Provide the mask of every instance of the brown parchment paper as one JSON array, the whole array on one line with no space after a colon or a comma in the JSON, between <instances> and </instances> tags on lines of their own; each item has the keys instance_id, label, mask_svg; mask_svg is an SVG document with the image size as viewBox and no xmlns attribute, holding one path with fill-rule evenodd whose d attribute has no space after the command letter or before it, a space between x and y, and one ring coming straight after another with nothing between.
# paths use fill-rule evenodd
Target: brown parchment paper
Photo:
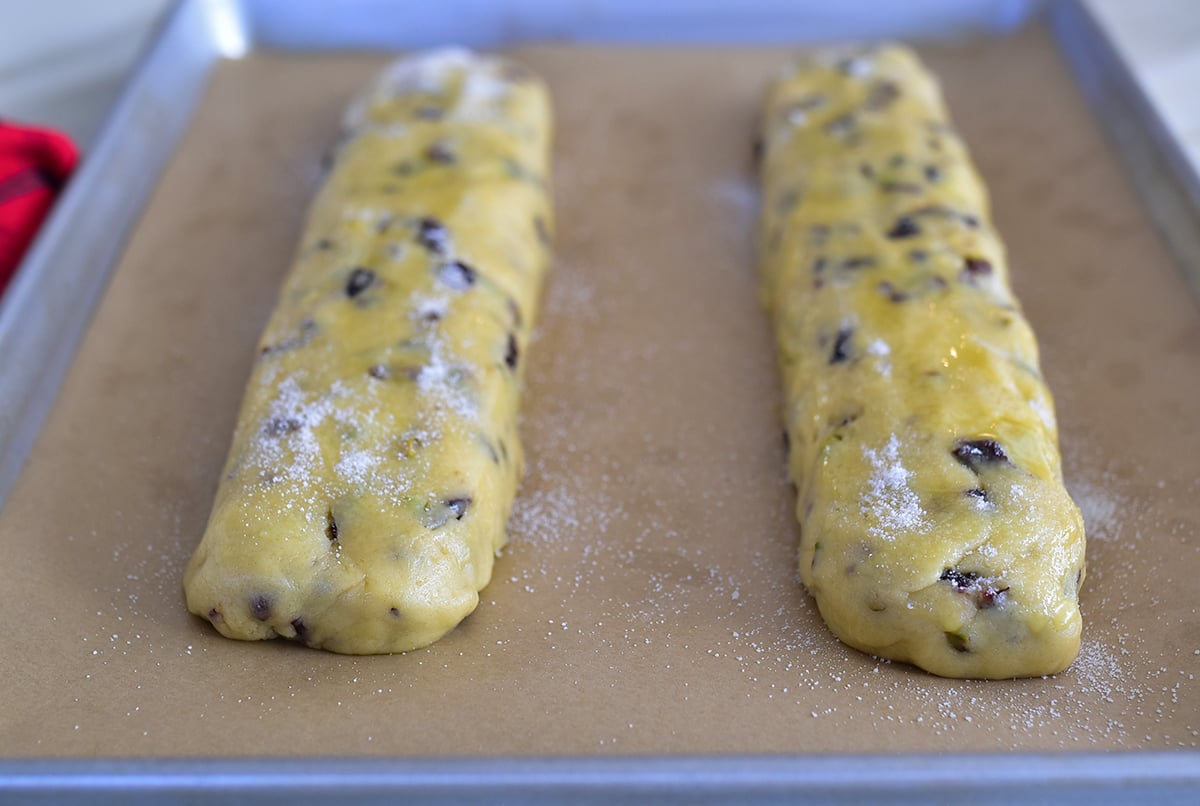
<instances>
[{"instance_id":1,"label":"brown parchment paper","mask_svg":"<svg viewBox=\"0 0 1200 806\"><path fill-rule=\"evenodd\" d=\"M1067 477L1090 526L1083 654L1071 670L1054 678L1004 682L947 681L847 650L830 636L796 579L792 493L784 475L773 342L756 298L750 141L764 83L785 60L787 49L621 50L558 46L520 48L517 55L551 81L557 109L558 254L530 364L523 429L530 460L507 548L477 612L439 644L403 656L352 658L280 643L229 642L184 610L180 576L207 516L258 335L273 302L343 105L385 56L261 56L222 65L126 252L44 431L0 520L0 754L11 756L397 755L891 752L1195 747L1200 726L1200 617L1197 612L1200 421L1200 311L1152 228L1046 33L1036 27L1006 39L924 47L993 194L997 221L1010 247L1017 290L1041 339L1045 370L1058 399Z\"/></svg>"}]
</instances>

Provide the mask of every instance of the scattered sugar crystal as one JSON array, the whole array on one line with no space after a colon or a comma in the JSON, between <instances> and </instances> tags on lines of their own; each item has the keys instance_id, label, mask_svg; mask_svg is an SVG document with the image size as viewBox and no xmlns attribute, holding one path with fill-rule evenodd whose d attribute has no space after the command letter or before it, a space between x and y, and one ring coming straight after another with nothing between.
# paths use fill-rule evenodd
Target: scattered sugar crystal
<instances>
[{"instance_id":1,"label":"scattered sugar crystal","mask_svg":"<svg viewBox=\"0 0 1200 806\"><path fill-rule=\"evenodd\" d=\"M359 485L365 484L370 478L374 469L381 461L381 457L366 450L350 450L343 453L341 459L335 467L335 472L342 478L352 484Z\"/></svg>"},{"instance_id":2,"label":"scattered sugar crystal","mask_svg":"<svg viewBox=\"0 0 1200 806\"><path fill-rule=\"evenodd\" d=\"M887 342L882 339L877 339L868 344L866 352L870 355L877 357L877 362L876 364L878 372L885 377L891 378L892 366L888 357L890 354L890 347Z\"/></svg>"},{"instance_id":3,"label":"scattered sugar crystal","mask_svg":"<svg viewBox=\"0 0 1200 806\"><path fill-rule=\"evenodd\" d=\"M439 340L431 340L430 345L430 354L428 363L421 368L417 383L420 392L446 405L464 420L473 421L478 418L478 407L463 389L463 381L469 370L469 366L455 362L447 355Z\"/></svg>"},{"instance_id":4,"label":"scattered sugar crystal","mask_svg":"<svg viewBox=\"0 0 1200 806\"><path fill-rule=\"evenodd\" d=\"M1118 537L1122 530L1121 515L1130 508L1129 502L1121 495L1103 484L1087 479L1068 479L1068 490L1083 515L1088 539L1106 541Z\"/></svg>"},{"instance_id":5,"label":"scattered sugar crystal","mask_svg":"<svg viewBox=\"0 0 1200 806\"><path fill-rule=\"evenodd\" d=\"M416 316L418 320L434 320L443 318L446 314L449 302L447 298L443 296L434 296L416 300Z\"/></svg>"},{"instance_id":6,"label":"scattered sugar crystal","mask_svg":"<svg viewBox=\"0 0 1200 806\"><path fill-rule=\"evenodd\" d=\"M894 539L898 533L906 531L924 533L928 528L924 511L917 496L908 483L913 474L900 461L898 438L893 434L886 445L880 450L864 448L864 455L872 469L867 488L861 503L861 510L868 518L871 525L868 530L872 535L886 539Z\"/></svg>"}]
</instances>

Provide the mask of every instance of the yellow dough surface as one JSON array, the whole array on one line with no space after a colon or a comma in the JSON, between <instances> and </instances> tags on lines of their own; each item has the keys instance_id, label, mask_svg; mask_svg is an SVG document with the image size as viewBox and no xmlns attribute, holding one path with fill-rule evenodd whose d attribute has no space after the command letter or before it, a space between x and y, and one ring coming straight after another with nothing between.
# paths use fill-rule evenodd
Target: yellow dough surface
<instances>
[{"instance_id":1,"label":"yellow dough surface","mask_svg":"<svg viewBox=\"0 0 1200 806\"><path fill-rule=\"evenodd\" d=\"M392 64L348 110L330 173L314 202L292 267L261 341L208 525L183 580L189 609L231 639L288 638L335 652L361 654L407 651L434 642L471 613L491 575L523 466L516 422L525 351L548 264L551 214L547 190L551 119L547 92L542 82L515 63L449 48L414 55Z\"/></svg>"},{"instance_id":2,"label":"yellow dough surface","mask_svg":"<svg viewBox=\"0 0 1200 806\"><path fill-rule=\"evenodd\" d=\"M949 677L1002 678L1051 674L1066 668L1079 653L1081 623L1077 596L1084 574L1084 533L1081 515L1062 484L1053 402L1040 372L1035 338L1009 288L1004 248L990 221L986 191L950 121L936 81L908 49L888 46L819 50L805 56L773 84L765 107L760 146L763 197L759 241L764 300L773 317L784 384L790 475L797 485L801 576L832 632L852 647Z\"/></svg>"}]
</instances>

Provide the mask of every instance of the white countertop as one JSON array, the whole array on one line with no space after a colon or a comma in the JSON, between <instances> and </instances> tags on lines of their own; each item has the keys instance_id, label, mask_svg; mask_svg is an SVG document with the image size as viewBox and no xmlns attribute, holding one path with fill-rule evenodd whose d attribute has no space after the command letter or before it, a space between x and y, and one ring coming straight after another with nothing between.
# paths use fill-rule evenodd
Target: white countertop
<instances>
[{"instance_id":1,"label":"white countertop","mask_svg":"<svg viewBox=\"0 0 1200 806\"><path fill-rule=\"evenodd\" d=\"M133 66L171 0L0 0L0 118L55 127L65 131L86 149L94 139Z\"/></svg>"},{"instance_id":2,"label":"white countertop","mask_svg":"<svg viewBox=\"0 0 1200 806\"><path fill-rule=\"evenodd\" d=\"M1131 66L1144 91L1194 168L1200 168L1200 94L1196 91L1200 82L1200 3L1193 0L1084 0L1086 4L1106 31L1125 61Z\"/></svg>"}]
</instances>

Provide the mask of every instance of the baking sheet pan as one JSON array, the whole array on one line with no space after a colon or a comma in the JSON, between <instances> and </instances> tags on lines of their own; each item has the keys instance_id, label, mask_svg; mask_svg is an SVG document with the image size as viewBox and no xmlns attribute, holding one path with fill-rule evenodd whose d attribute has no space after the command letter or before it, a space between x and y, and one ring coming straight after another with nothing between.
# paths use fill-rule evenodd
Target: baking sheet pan
<instances>
[{"instance_id":1,"label":"baking sheet pan","mask_svg":"<svg viewBox=\"0 0 1200 806\"><path fill-rule=\"evenodd\" d=\"M795 534L776 418L779 392L769 331L755 297L749 145L763 82L786 57L787 48L683 49L522 46L514 53L551 80L558 114L558 256L530 363L523 430L531 462L506 549L478 612L435 647L398 657L348 659L287 645L226 642L182 609L181 570L202 529L257 337L285 268L342 104L385 59L376 55L261 54L221 65L120 261L56 404L0 517L4 609L14 615L0 640L0 754L11 758L478 757L779 756L1194 749L1200 724L1200 618L1188 595L1200 566L1196 518L1200 313L1042 26L1009 37L924 46L993 195L996 218L1010 248L1017 290L1042 341L1044 366L1058 400L1067 477L1090 525L1084 652L1073 669L1054 678L1000 683L944 681L847 650L830 637L793 574ZM1196 772L1193 752L1168 769Z\"/></svg>"}]
</instances>

